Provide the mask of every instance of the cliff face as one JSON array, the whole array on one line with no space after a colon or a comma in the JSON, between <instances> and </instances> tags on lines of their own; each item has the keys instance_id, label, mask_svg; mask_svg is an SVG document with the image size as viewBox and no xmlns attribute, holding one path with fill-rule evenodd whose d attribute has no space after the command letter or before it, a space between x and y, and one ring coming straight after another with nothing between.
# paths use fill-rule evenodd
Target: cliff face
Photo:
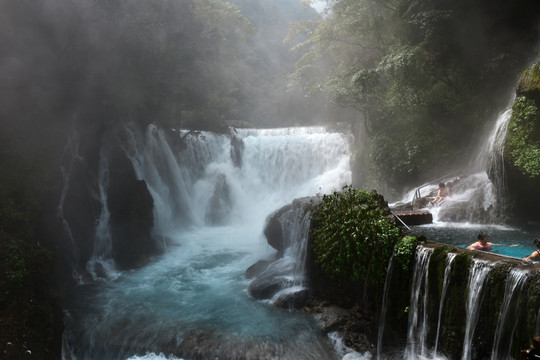
<instances>
[{"instance_id":1,"label":"cliff face","mask_svg":"<svg viewBox=\"0 0 540 360\"><path fill-rule=\"evenodd\" d=\"M522 76L516 91L517 96L512 108L512 115L508 127L508 131L504 151L504 163L507 182L505 192L511 211L518 219L539 221L540 217L540 208L538 204L540 200L540 69L539 62L526 70Z\"/></svg>"}]
</instances>

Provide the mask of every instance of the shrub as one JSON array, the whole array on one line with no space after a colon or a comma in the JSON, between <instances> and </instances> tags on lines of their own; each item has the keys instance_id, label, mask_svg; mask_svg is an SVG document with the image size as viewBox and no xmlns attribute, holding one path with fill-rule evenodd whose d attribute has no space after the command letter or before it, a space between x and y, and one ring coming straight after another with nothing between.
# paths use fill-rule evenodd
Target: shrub
<instances>
[{"instance_id":1,"label":"shrub","mask_svg":"<svg viewBox=\"0 0 540 360\"><path fill-rule=\"evenodd\" d=\"M374 285L384 280L386 267L394 246L400 237L400 231L394 224L389 211L383 198L375 192L368 192L354 188L350 186L345 186L342 191L323 196L322 200L313 212L311 233L313 237L313 249L315 260L324 272L334 280L348 282L364 281Z\"/></svg>"},{"instance_id":2,"label":"shrub","mask_svg":"<svg viewBox=\"0 0 540 360\"><path fill-rule=\"evenodd\" d=\"M402 269L406 271L410 270L411 265L413 258L415 249L419 240L413 236L405 236L397 242L394 251L394 256L397 262L401 267Z\"/></svg>"}]
</instances>

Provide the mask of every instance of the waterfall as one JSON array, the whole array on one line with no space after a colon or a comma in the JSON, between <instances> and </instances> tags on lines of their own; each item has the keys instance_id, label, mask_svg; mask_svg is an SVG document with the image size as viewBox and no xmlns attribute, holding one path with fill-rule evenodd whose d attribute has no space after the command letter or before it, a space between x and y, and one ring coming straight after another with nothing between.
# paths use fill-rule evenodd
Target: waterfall
<instances>
[{"instance_id":1,"label":"waterfall","mask_svg":"<svg viewBox=\"0 0 540 360\"><path fill-rule=\"evenodd\" d=\"M409 309L407 344L405 351L405 358L415 359L419 356L425 357L427 350L425 344L428 330L427 315L427 301L428 271L429 259L434 249L424 247L418 247L415 255L416 259L411 289L411 297ZM422 304L421 308L418 304Z\"/></svg>"},{"instance_id":2,"label":"waterfall","mask_svg":"<svg viewBox=\"0 0 540 360\"><path fill-rule=\"evenodd\" d=\"M448 199L435 206L426 205L428 210L432 213L434 222L502 223L504 213L504 186L505 176L503 162L503 153L508 123L511 116L511 108L509 107L499 114L493 127L489 133L473 152L474 154L469 161L468 166L459 172L455 171L451 174L434 181L423 184L405 194L399 203L412 203L418 196L423 197L436 193L439 182L444 182L449 187L451 195Z\"/></svg>"},{"instance_id":3,"label":"waterfall","mask_svg":"<svg viewBox=\"0 0 540 360\"><path fill-rule=\"evenodd\" d=\"M383 299L381 309L381 313L379 319L378 329L377 346L377 360L380 360L382 349L382 343L384 331L388 297L394 260L394 252L389 261L385 278L385 283L383 293Z\"/></svg>"},{"instance_id":4,"label":"waterfall","mask_svg":"<svg viewBox=\"0 0 540 360\"><path fill-rule=\"evenodd\" d=\"M122 124L103 141L100 157L97 192L102 207L97 227L93 256L87 267L94 274L111 271L105 278L115 281L99 281L77 288L66 309L66 329L64 335L64 354L73 358L106 360L125 359L147 353L151 360L162 353L187 359L220 358L336 359L336 353L327 336L319 331L314 318L269 306L267 301L258 301L246 291L249 283L244 274L247 268L259 259L273 256L275 252L261 235L268 215L297 199L338 190L352 181L349 165L351 135L328 131L321 127L260 130L231 130L228 134L165 130L153 125L141 129L131 124ZM122 150L133 165L137 180L144 180L154 203L154 235L166 238L165 253L139 269L119 273L109 268L111 238L108 226L107 194L111 151ZM280 270L288 290L304 287L305 243L291 243L284 250ZM300 206L292 210L290 222L282 227L286 237L307 239L310 213Z\"/></svg>"},{"instance_id":5,"label":"waterfall","mask_svg":"<svg viewBox=\"0 0 540 360\"><path fill-rule=\"evenodd\" d=\"M452 266L453 261L456 255L455 253L448 253L446 259L446 264L444 274L443 283L443 287L439 307L437 326L436 336L434 348L433 353L434 358L437 356L438 344L440 332L441 323L443 308L445 301L446 295L450 281L450 277Z\"/></svg>"},{"instance_id":6,"label":"waterfall","mask_svg":"<svg viewBox=\"0 0 540 360\"><path fill-rule=\"evenodd\" d=\"M527 278L525 270L511 269L506 280L504 298L502 302L499 318L496 328L491 360L507 359L511 350L513 335L517 325L519 310L520 310L518 306L521 295L521 290Z\"/></svg>"},{"instance_id":7,"label":"waterfall","mask_svg":"<svg viewBox=\"0 0 540 360\"><path fill-rule=\"evenodd\" d=\"M82 161L82 159L79 155L79 137L77 132L73 131L72 135L68 139L64 149L62 165L60 169L62 181L62 187L57 208L57 215L61 222L63 230L67 237L69 245L65 247L71 251L69 260L71 265L74 279L76 279L78 283L82 283L82 275L79 270L79 265L77 261L79 254L69 221L66 218L64 211L64 206L69 189L73 170L76 162L78 161Z\"/></svg>"},{"instance_id":8,"label":"waterfall","mask_svg":"<svg viewBox=\"0 0 540 360\"><path fill-rule=\"evenodd\" d=\"M98 179L98 190L99 200L101 204L101 212L97 220L94 246L92 256L86 265L87 270L94 280L104 277L111 279L117 278L119 274L115 266L114 260L111 258L112 254L112 248L110 228L110 213L107 201L107 192L109 184L109 162L111 139L107 136L103 142L100 152L99 160Z\"/></svg>"},{"instance_id":9,"label":"waterfall","mask_svg":"<svg viewBox=\"0 0 540 360\"><path fill-rule=\"evenodd\" d=\"M466 310L465 333L463 347L462 360L469 360L471 357L472 340L478 319L479 313L479 307L481 306L483 294L483 287L488 279L491 269L491 268L487 262L475 259L472 259L472 264L469 273L467 288L468 294L467 293Z\"/></svg>"},{"instance_id":10,"label":"waterfall","mask_svg":"<svg viewBox=\"0 0 540 360\"><path fill-rule=\"evenodd\" d=\"M249 221L263 221L267 214L291 201L296 197L314 195L318 192L328 192L351 181L349 165L349 138L343 133L329 133L323 128L298 128L255 130L238 130L238 134L226 135L204 132L178 131L167 135L163 130L152 125L147 128L143 138L132 125L125 128L124 150L134 165L138 178L146 181L155 203L156 232L173 233L180 227L191 226L219 225ZM232 136L237 136L243 144L242 163L238 166Z\"/></svg>"}]
</instances>

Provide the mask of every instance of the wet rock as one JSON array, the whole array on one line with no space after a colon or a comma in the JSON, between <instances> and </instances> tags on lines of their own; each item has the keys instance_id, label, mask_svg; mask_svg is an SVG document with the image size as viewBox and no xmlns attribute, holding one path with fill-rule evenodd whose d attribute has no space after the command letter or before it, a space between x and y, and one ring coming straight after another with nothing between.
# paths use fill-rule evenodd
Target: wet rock
<instances>
[{"instance_id":1,"label":"wet rock","mask_svg":"<svg viewBox=\"0 0 540 360\"><path fill-rule=\"evenodd\" d=\"M245 277L249 279L252 279L261 274L267 269L269 265L277 259L277 258L278 257L274 256L268 259L263 259L258 261L254 264L249 267L248 268L245 272Z\"/></svg>"},{"instance_id":2,"label":"wet rock","mask_svg":"<svg viewBox=\"0 0 540 360\"><path fill-rule=\"evenodd\" d=\"M238 134L235 129L231 129L230 134L231 154L231 158L235 166L239 168L242 167L243 155L245 145L242 138Z\"/></svg>"},{"instance_id":3,"label":"wet rock","mask_svg":"<svg viewBox=\"0 0 540 360\"><path fill-rule=\"evenodd\" d=\"M307 289L301 289L297 291L286 292L282 294L278 294L276 298L274 299L273 304L278 307L290 309L293 308L299 309L302 308L306 305L309 293Z\"/></svg>"},{"instance_id":4,"label":"wet rock","mask_svg":"<svg viewBox=\"0 0 540 360\"><path fill-rule=\"evenodd\" d=\"M259 277L255 279L249 284L248 289L249 294L255 298L260 299L270 299L278 292L287 284L283 279L277 276L267 275L268 276Z\"/></svg>"},{"instance_id":5,"label":"wet rock","mask_svg":"<svg viewBox=\"0 0 540 360\"><path fill-rule=\"evenodd\" d=\"M121 269L135 268L145 265L149 260L150 256L159 252L159 246L156 240L152 237L151 232L153 225L153 200L150 194L145 181L136 179L134 169L122 150L118 148L111 154L110 179L107 202L110 213L110 226L113 257L117 265Z\"/></svg>"}]
</instances>

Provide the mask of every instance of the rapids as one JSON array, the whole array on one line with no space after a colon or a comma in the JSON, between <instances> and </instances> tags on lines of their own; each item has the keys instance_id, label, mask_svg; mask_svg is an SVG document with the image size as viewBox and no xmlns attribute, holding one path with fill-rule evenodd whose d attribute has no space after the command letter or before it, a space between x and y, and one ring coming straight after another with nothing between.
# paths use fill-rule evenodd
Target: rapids
<instances>
[{"instance_id":1,"label":"rapids","mask_svg":"<svg viewBox=\"0 0 540 360\"><path fill-rule=\"evenodd\" d=\"M268 246L262 232L266 217L275 210L296 198L339 189L350 182L349 156L350 136L343 133L329 132L322 127L261 130L239 130L237 134L223 135L201 132L171 131L167 133L152 125L142 134L135 127L127 126L110 138L119 142L130 159L139 178L145 180L154 200L155 235L164 239L166 251L144 268L118 273L110 263L107 251L106 206L100 220L100 231L94 257L87 267L90 272L97 268L106 269L105 279L95 274L93 282L79 285L75 295L65 308L64 359L163 359L172 356L184 359L202 358L237 359L341 359L348 350L321 332L311 316L298 312L279 309L264 301L255 301L247 292L248 281L243 274L251 264L275 251ZM102 158L100 174L106 174L108 162Z\"/></svg>"}]
</instances>

